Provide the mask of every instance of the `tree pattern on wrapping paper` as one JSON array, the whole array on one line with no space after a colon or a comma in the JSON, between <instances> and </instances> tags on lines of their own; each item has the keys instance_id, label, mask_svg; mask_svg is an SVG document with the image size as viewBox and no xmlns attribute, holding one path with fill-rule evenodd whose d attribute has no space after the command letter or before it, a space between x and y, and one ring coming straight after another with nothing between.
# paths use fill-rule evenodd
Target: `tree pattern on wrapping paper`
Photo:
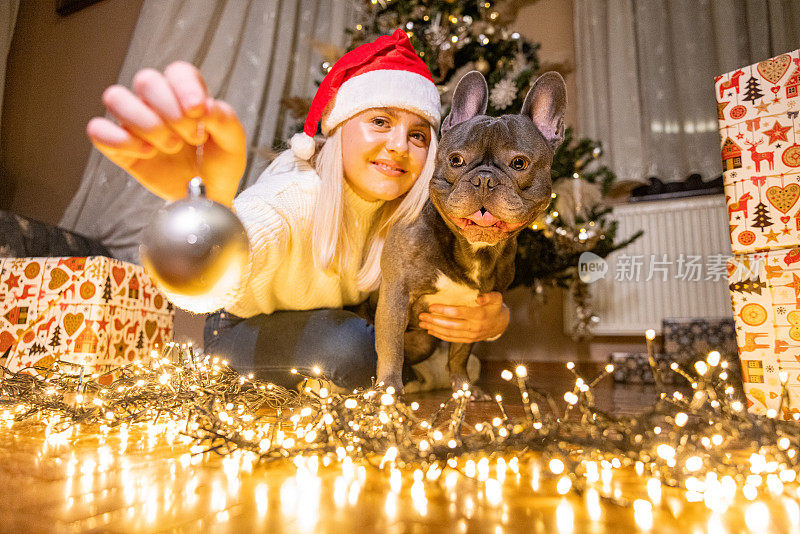
<instances>
[{"instance_id":1,"label":"tree pattern on wrapping paper","mask_svg":"<svg viewBox=\"0 0 800 534\"><path fill-rule=\"evenodd\" d=\"M751 226L758 228L763 232L765 228L774 225L768 214L769 207L763 202L759 202L755 208L753 220Z\"/></svg>"},{"instance_id":2,"label":"tree pattern on wrapping paper","mask_svg":"<svg viewBox=\"0 0 800 534\"><path fill-rule=\"evenodd\" d=\"M109 302L112 298L111 289L110 276L107 275L105 280L103 292L102 297L105 301L105 302Z\"/></svg>"},{"instance_id":3,"label":"tree pattern on wrapping paper","mask_svg":"<svg viewBox=\"0 0 800 534\"><path fill-rule=\"evenodd\" d=\"M743 100L755 103L756 100L762 98L764 95L760 89L759 83L756 77L751 76L746 83L744 95Z\"/></svg>"},{"instance_id":4,"label":"tree pattern on wrapping paper","mask_svg":"<svg viewBox=\"0 0 800 534\"><path fill-rule=\"evenodd\" d=\"M144 346L144 335L143 331L140 331L137 343L136 344L136 348L141 350Z\"/></svg>"},{"instance_id":5,"label":"tree pattern on wrapping paper","mask_svg":"<svg viewBox=\"0 0 800 534\"><path fill-rule=\"evenodd\" d=\"M61 327L57 323L49 340L49 346L54 347L61 345Z\"/></svg>"},{"instance_id":6,"label":"tree pattern on wrapping paper","mask_svg":"<svg viewBox=\"0 0 800 534\"><path fill-rule=\"evenodd\" d=\"M736 282L730 284L729 288L731 292L736 292L754 294L760 295L762 289L766 287L766 283L756 276L755 278Z\"/></svg>"},{"instance_id":7,"label":"tree pattern on wrapping paper","mask_svg":"<svg viewBox=\"0 0 800 534\"><path fill-rule=\"evenodd\" d=\"M40 343L37 342L32 345L28 350L29 354L34 355L44 353L48 352L47 351L46 347Z\"/></svg>"}]
</instances>

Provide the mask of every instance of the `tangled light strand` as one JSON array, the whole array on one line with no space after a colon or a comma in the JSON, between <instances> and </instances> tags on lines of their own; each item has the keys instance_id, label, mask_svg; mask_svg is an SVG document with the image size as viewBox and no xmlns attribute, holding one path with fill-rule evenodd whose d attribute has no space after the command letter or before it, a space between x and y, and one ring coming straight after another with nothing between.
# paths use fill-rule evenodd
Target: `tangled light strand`
<instances>
[{"instance_id":1,"label":"tangled light strand","mask_svg":"<svg viewBox=\"0 0 800 534\"><path fill-rule=\"evenodd\" d=\"M553 396L530 385L524 365L502 373L503 379L516 382L522 399L524 418L510 418L500 395L495 398L502 416L472 425L465 420L470 394L467 386L453 394L429 420L417 415L418 403L399 400L392 388L373 388L344 394L332 393L318 376L300 374L304 387L298 392L237 374L224 362L185 346L169 345L147 365L138 362L118 369L111 375L84 376L81 367L59 361L49 368L28 369L15 373L2 367L2 420L10 430L16 425L41 426L47 435L66 435L79 425L82 431L125 432L137 425L171 424L191 445L193 455L211 452L224 456L247 454L264 463L291 458L299 468L304 458L347 464L361 462L379 469L407 469L426 474L427 482L435 482L448 470L489 485L488 456L496 457L495 477L504 477L507 469L519 475L520 462L539 462L550 469L541 475L558 479L557 492L583 494L612 469L625 467L661 485L685 490L688 500L731 501L738 490L750 501L763 492L798 500L798 428L796 422L777 419L778 414L798 420L790 405L785 375L780 406L765 417L748 413L734 388L726 382L727 365L716 351L695 366L695 377L674 363L671 369L690 382L690 393L660 391L655 405L638 415L613 415L597 408L592 389L614 369L611 365L591 381L578 374L573 363L566 365L575 378L574 388L564 394L565 411ZM610 490L599 497L625 506L633 504Z\"/></svg>"}]
</instances>

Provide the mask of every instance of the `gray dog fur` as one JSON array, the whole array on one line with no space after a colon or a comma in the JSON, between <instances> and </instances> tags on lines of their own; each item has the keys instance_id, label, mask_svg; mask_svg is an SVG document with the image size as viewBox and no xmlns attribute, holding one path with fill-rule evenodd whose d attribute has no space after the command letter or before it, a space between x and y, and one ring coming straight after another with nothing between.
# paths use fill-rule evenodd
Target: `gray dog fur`
<instances>
[{"instance_id":1,"label":"gray dog fur","mask_svg":"<svg viewBox=\"0 0 800 534\"><path fill-rule=\"evenodd\" d=\"M396 224L388 234L381 260L382 277L375 319L378 383L402 393L401 370L404 356L413 364L431 355L438 340L419 327L418 317L430 304L475 305L477 294L505 290L513 279L517 234L546 209L551 199L550 169L555 149L563 139L563 116L566 104L566 88L563 78L555 72L544 73L527 93L520 115L485 116L488 100L488 88L482 75L475 70L462 77L455 91L451 111L442 124L435 171L430 184L430 198L417 219L407 224ZM452 388L457 389L467 382L466 363L472 344L452 343L449 348L448 365ZM484 394L473 386L473 398L486 398Z\"/></svg>"}]
</instances>

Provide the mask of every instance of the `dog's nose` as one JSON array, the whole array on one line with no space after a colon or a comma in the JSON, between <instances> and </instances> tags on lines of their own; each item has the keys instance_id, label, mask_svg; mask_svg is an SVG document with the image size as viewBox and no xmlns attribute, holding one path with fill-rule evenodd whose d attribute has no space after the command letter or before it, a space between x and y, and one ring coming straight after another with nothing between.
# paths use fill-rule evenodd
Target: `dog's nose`
<instances>
[{"instance_id":1,"label":"dog's nose","mask_svg":"<svg viewBox=\"0 0 800 534\"><path fill-rule=\"evenodd\" d=\"M487 211L485 207L481 207L479 211L480 211L481 215L485 215L485 214Z\"/></svg>"},{"instance_id":2,"label":"dog's nose","mask_svg":"<svg viewBox=\"0 0 800 534\"><path fill-rule=\"evenodd\" d=\"M492 174L488 173L477 173L470 178L470 182L474 187L479 188L486 187L489 191L493 190L496 185L497 180Z\"/></svg>"}]
</instances>

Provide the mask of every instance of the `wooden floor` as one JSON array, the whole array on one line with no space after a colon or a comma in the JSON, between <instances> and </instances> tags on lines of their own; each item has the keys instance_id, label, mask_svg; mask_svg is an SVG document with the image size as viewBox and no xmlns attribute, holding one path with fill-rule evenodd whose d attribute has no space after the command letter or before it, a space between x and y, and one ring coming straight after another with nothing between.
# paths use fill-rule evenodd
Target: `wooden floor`
<instances>
[{"instance_id":1,"label":"wooden floor","mask_svg":"<svg viewBox=\"0 0 800 534\"><path fill-rule=\"evenodd\" d=\"M195 457L190 463L186 445L168 445L165 435L153 436L150 443L130 438L126 449L117 435L102 443L95 438L86 438L73 445L47 446L41 436L0 429L0 532L331 532L336 534L386 532L450 532L611 533L656 532L677 533L800 532L800 507L789 499L765 504L740 502L722 512L711 512L701 503L688 502L682 492L666 489L656 498L649 496L643 480L631 472L619 472L607 486L581 495L560 495L556 489L556 477L539 476L539 463L525 463L518 476L508 470L503 483L486 483L453 475L442 476L437 482L416 485L411 472L405 473L394 487L387 473L356 466L351 469L335 463L327 467L306 462L296 467L288 462L250 469L234 460ZM599 407L616 413L641 410L656 398L651 387L615 385L609 381L596 389ZM559 395L575 383L563 365L542 363L530 366L529 375L534 384ZM487 392L504 394L512 416L521 414L518 392L497 377L502 367L486 364L483 385ZM495 403L472 403L468 413L469 421L486 420L500 414ZM433 411L449 395L448 391L415 395L424 412ZM606 490L642 504L636 508L612 503L597 496ZM579 369L589 378L601 370L596 366Z\"/></svg>"}]
</instances>

